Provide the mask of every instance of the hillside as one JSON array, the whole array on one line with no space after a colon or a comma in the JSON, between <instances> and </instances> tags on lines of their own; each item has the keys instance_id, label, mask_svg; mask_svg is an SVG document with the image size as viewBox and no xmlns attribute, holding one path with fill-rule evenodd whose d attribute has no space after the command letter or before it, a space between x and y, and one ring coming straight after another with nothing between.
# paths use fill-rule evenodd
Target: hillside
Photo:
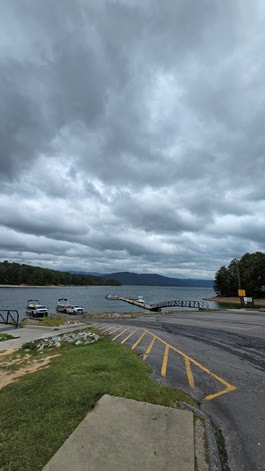
<instances>
[{"instance_id":1,"label":"hillside","mask_svg":"<svg viewBox=\"0 0 265 471\"><path fill-rule=\"evenodd\" d=\"M108 277L105 278L94 276L87 274L73 274L71 273L58 271L16 263L10 263L5 261L0 264L0 285L27 285L32 286L36 285L41 286L56 285L54 286L61 285L68 286L72 285L76 286L97 285L120 285L119 281L111 279Z\"/></svg>"},{"instance_id":2,"label":"hillside","mask_svg":"<svg viewBox=\"0 0 265 471\"><path fill-rule=\"evenodd\" d=\"M101 276L108 279L113 279L118 281L122 284L127 285L157 286L164 286L187 287L206 287L213 288L213 280L189 279L183 279L166 277L161 275L155 274L139 274L128 272L116 272L118 273L113 273L102 275Z\"/></svg>"}]
</instances>

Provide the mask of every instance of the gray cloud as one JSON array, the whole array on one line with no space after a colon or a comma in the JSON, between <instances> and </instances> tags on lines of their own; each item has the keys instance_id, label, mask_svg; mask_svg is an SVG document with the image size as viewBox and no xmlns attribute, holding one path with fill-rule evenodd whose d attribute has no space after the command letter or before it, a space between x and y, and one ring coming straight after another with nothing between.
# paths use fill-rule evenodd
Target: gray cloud
<instances>
[{"instance_id":1,"label":"gray cloud","mask_svg":"<svg viewBox=\"0 0 265 471\"><path fill-rule=\"evenodd\" d=\"M264 129L265 113L264 58L265 34L263 24L265 9L263 3L204 1L197 5L192 1L165 2L129 0L71 1L55 4L50 0L11 0L1 6L0 51L0 257L53 268L108 272L121 270L157 272L172 276L211 277L220 266L248 251L264 250L265 168L265 144Z\"/></svg>"}]
</instances>

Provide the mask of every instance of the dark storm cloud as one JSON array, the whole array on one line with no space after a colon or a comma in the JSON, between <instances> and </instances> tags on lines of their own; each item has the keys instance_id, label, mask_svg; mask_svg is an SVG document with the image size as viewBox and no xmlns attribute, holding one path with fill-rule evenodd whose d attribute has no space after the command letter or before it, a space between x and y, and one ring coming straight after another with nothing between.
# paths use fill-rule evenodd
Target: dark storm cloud
<instances>
[{"instance_id":1,"label":"dark storm cloud","mask_svg":"<svg viewBox=\"0 0 265 471\"><path fill-rule=\"evenodd\" d=\"M1 5L0 52L0 182L0 257L63 268L81 268L93 271L129 270L158 272L171 275L207 277L212 275L220 265L247 251L264 250L264 227L265 193L264 189L265 153L264 123L265 119L264 53L265 41L264 25L265 9L260 0L251 5L241 1L175 1L100 0L88 2L84 0L58 2L34 0L12 0Z\"/></svg>"}]
</instances>

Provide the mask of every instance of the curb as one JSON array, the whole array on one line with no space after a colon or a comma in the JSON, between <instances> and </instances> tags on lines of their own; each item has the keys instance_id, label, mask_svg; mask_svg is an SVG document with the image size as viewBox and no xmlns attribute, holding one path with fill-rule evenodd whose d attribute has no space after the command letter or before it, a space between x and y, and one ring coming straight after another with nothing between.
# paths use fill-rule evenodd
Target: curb
<instances>
[{"instance_id":1,"label":"curb","mask_svg":"<svg viewBox=\"0 0 265 471\"><path fill-rule=\"evenodd\" d=\"M83 329L85 327L89 327L89 324L85 323L80 323L76 324L72 324L63 326L58 326L51 328L54 330L58 330L69 329L78 328Z\"/></svg>"},{"instance_id":2,"label":"curb","mask_svg":"<svg viewBox=\"0 0 265 471\"><path fill-rule=\"evenodd\" d=\"M212 426L211 421L207 415L199 409L184 402L179 402L180 406L191 411L195 414L204 419L205 423L205 429L207 437L208 444L209 460L210 461L209 466L209 471L222 471L222 468L217 444L213 430Z\"/></svg>"},{"instance_id":3,"label":"curb","mask_svg":"<svg viewBox=\"0 0 265 471\"><path fill-rule=\"evenodd\" d=\"M80 323L78 324L70 324L66 325L49 327L50 326L46 326L28 325L22 327L25 328L29 328L34 330L35 329L39 330L40 329L46 331L52 331L66 329L72 329L78 327L79 328L89 327L89 324L85 323Z\"/></svg>"}]
</instances>

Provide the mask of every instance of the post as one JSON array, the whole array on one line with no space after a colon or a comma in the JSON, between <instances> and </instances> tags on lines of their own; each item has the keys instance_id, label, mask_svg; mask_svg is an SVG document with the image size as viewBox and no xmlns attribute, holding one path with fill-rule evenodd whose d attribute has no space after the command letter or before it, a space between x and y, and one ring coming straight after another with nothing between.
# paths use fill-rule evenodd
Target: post
<instances>
[{"instance_id":1,"label":"post","mask_svg":"<svg viewBox=\"0 0 265 471\"><path fill-rule=\"evenodd\" d=\"M238 284L238 290L241 290L241 284L240 275L238 261L239 260L235 259L236 263L237 272ZM243 305L243 300L241 295L240 297L240 302L242 308Z\"/></svg>"},{"instance_id":2,"label":"post","mask_svg":"<svg viewBox=\"0 0 265 471\"><path fill-rule=\"evenodd\" d=\"M238 284L238 289L241 290L241 283L239 270L238 261L239 260L235 259L236 261L237 272Z\"/></svg>"}]
</instances>

